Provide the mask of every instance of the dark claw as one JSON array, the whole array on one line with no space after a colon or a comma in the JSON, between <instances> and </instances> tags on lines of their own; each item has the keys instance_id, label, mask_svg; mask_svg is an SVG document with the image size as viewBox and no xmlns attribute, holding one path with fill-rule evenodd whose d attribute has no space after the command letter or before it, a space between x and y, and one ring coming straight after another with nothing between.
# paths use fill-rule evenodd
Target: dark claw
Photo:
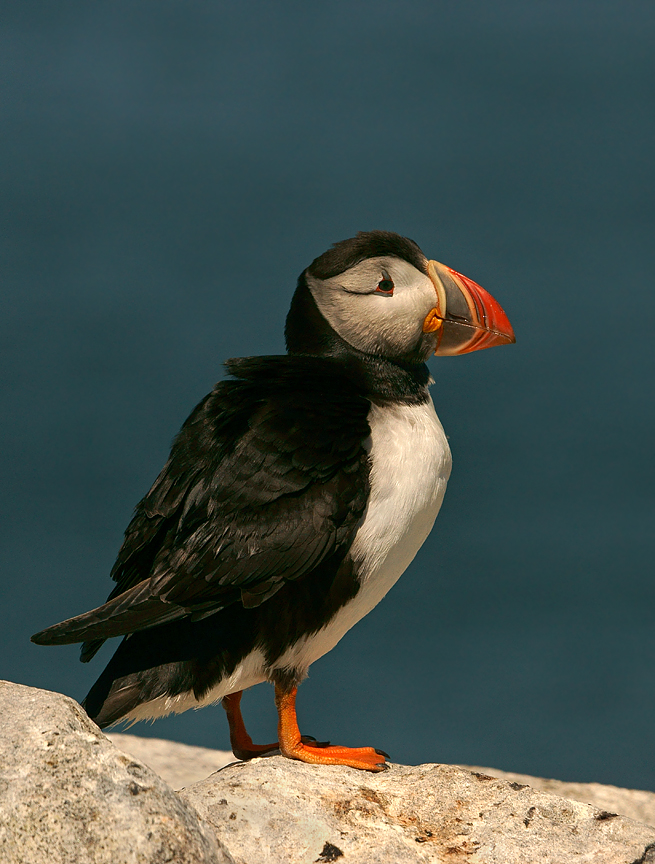
<instances>
[{"instance_id":1,"label":"dark claw","mask_svg":"<svg viewBox=\"0 0 655 864\"><path fill-rule=\"evenodd\" d=\"M379 768L380 772L382 771L386 771L390 769L390 765L385 762L386 763L377 763L377 767Z\"/></svg>"},{"instance_id":2,"label":"dark claw","mask_svg":"<svg viewBox=\"0 0 655 864\"><path fill-rule=\"evenodd\" d=\"M390 758L389 754L384 751L380 749L375 749L375 752L379 755L383 756L387 759L391 759Z\"/></svg>"},{"instance_id":3,"label":"dark claw","mask_svg":"<svg viewBox=\"0 0 655 864\"><path fill-rule=\"evenodd\" d=\"M323 742L319 742L312 736L306 735L302 735L301 738L302 743L309 744L313 747L321 748L329 746L330 742L329 741Z\"/></svg>"},{"instance_id":4,"label":"dark claw","mask_svg":"<svg viewBox=\"0 0 655 864\"><path fill-rule=\"evenodd\" d=\"M265 756L272 755L279 751L279 746L276 744L264 750L258 751L245 751L233 748L232 751L236 758L242 761L250 761L251 759Z\"/></svg>"}]
</instances>

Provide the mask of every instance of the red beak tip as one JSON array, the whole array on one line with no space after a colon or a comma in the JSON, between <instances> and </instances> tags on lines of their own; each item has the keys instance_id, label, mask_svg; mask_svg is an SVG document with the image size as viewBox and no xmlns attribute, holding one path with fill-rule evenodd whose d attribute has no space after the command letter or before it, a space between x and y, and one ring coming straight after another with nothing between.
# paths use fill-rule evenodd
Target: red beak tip
<instances>
[{"instance_id":1,"label":"red beak tip","mask_svg":"<svg viewBox=\"0 0 655 864\"><path fill-rule=\"evenodd\" d=\"M487 325L486 329L497 338L492 340L488 339L483 347L490 347L494 345L511 344L517 341L511 324L504 310L495 298L485 289L471 279L458 272L448 268L457 277L461 280L469 291L477 300L483 312L483 319Z\"/></svg>"}]
</instances>

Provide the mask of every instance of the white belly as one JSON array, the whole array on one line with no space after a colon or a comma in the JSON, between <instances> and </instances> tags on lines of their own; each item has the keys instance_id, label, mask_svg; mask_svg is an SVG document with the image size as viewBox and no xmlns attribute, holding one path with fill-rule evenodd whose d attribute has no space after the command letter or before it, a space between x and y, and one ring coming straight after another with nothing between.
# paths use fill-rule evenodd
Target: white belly
<instances>
[{"instance_id":1,"label":"white belly","mask_svg":"<svg viewBox=\"0 0 655 864\"><path fill-rule=\"evenodd\" d=\"M276 669L292 667L303 669L333 648L346 632L380 602L411 562L430 532L442 503L451 468L451 455L447 440L431 399L424 405L372 406L368 418L370 426L371 489L368 504L350 552L358 564L362 586L355 598L339 610L336 616L317 634L301 640L289 648L275 664Z\"/></svg>"}]
</instances>

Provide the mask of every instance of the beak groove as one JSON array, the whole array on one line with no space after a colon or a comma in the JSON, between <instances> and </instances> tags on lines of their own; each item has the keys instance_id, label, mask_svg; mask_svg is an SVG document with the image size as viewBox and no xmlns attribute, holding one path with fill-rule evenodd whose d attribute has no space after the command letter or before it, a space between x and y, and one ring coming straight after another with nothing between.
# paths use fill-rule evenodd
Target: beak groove
<instances>
[{"instance_id":1,"label":"beak groove","mask_svg":"<svg viewBox=\"0 0 655 864\"><path fill-rule=\"evenodd\" d=\"M453 356L500 345L510 344L516 341L513 329L506 314L498 302L484 289L474 281L441 263L431 260L428 264L428 274L435 288L438 306L425 319L424 330L432 314L443 320L443 324L439 328L431 327L425 332L439 331L438 345L435 354L442 356Z\"/></svg>"}]
</instances>

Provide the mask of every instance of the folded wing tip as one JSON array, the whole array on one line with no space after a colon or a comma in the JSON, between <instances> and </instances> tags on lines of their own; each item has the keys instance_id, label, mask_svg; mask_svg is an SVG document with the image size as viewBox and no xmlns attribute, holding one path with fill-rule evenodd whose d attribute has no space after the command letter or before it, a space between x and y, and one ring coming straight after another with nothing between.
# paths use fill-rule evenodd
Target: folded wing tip
<instances>
[{"instance_id":1,"label":"folded wing tip","mask_svg":"<svg viewBox=\"0 0 655 864\"><path fill-rule=\"evenodd\" d=\"M52 633L54 626L38 632L30 637L30 641L39 645L46 645L59 644L56 633Z\"/></svg>"}]
</instances>

